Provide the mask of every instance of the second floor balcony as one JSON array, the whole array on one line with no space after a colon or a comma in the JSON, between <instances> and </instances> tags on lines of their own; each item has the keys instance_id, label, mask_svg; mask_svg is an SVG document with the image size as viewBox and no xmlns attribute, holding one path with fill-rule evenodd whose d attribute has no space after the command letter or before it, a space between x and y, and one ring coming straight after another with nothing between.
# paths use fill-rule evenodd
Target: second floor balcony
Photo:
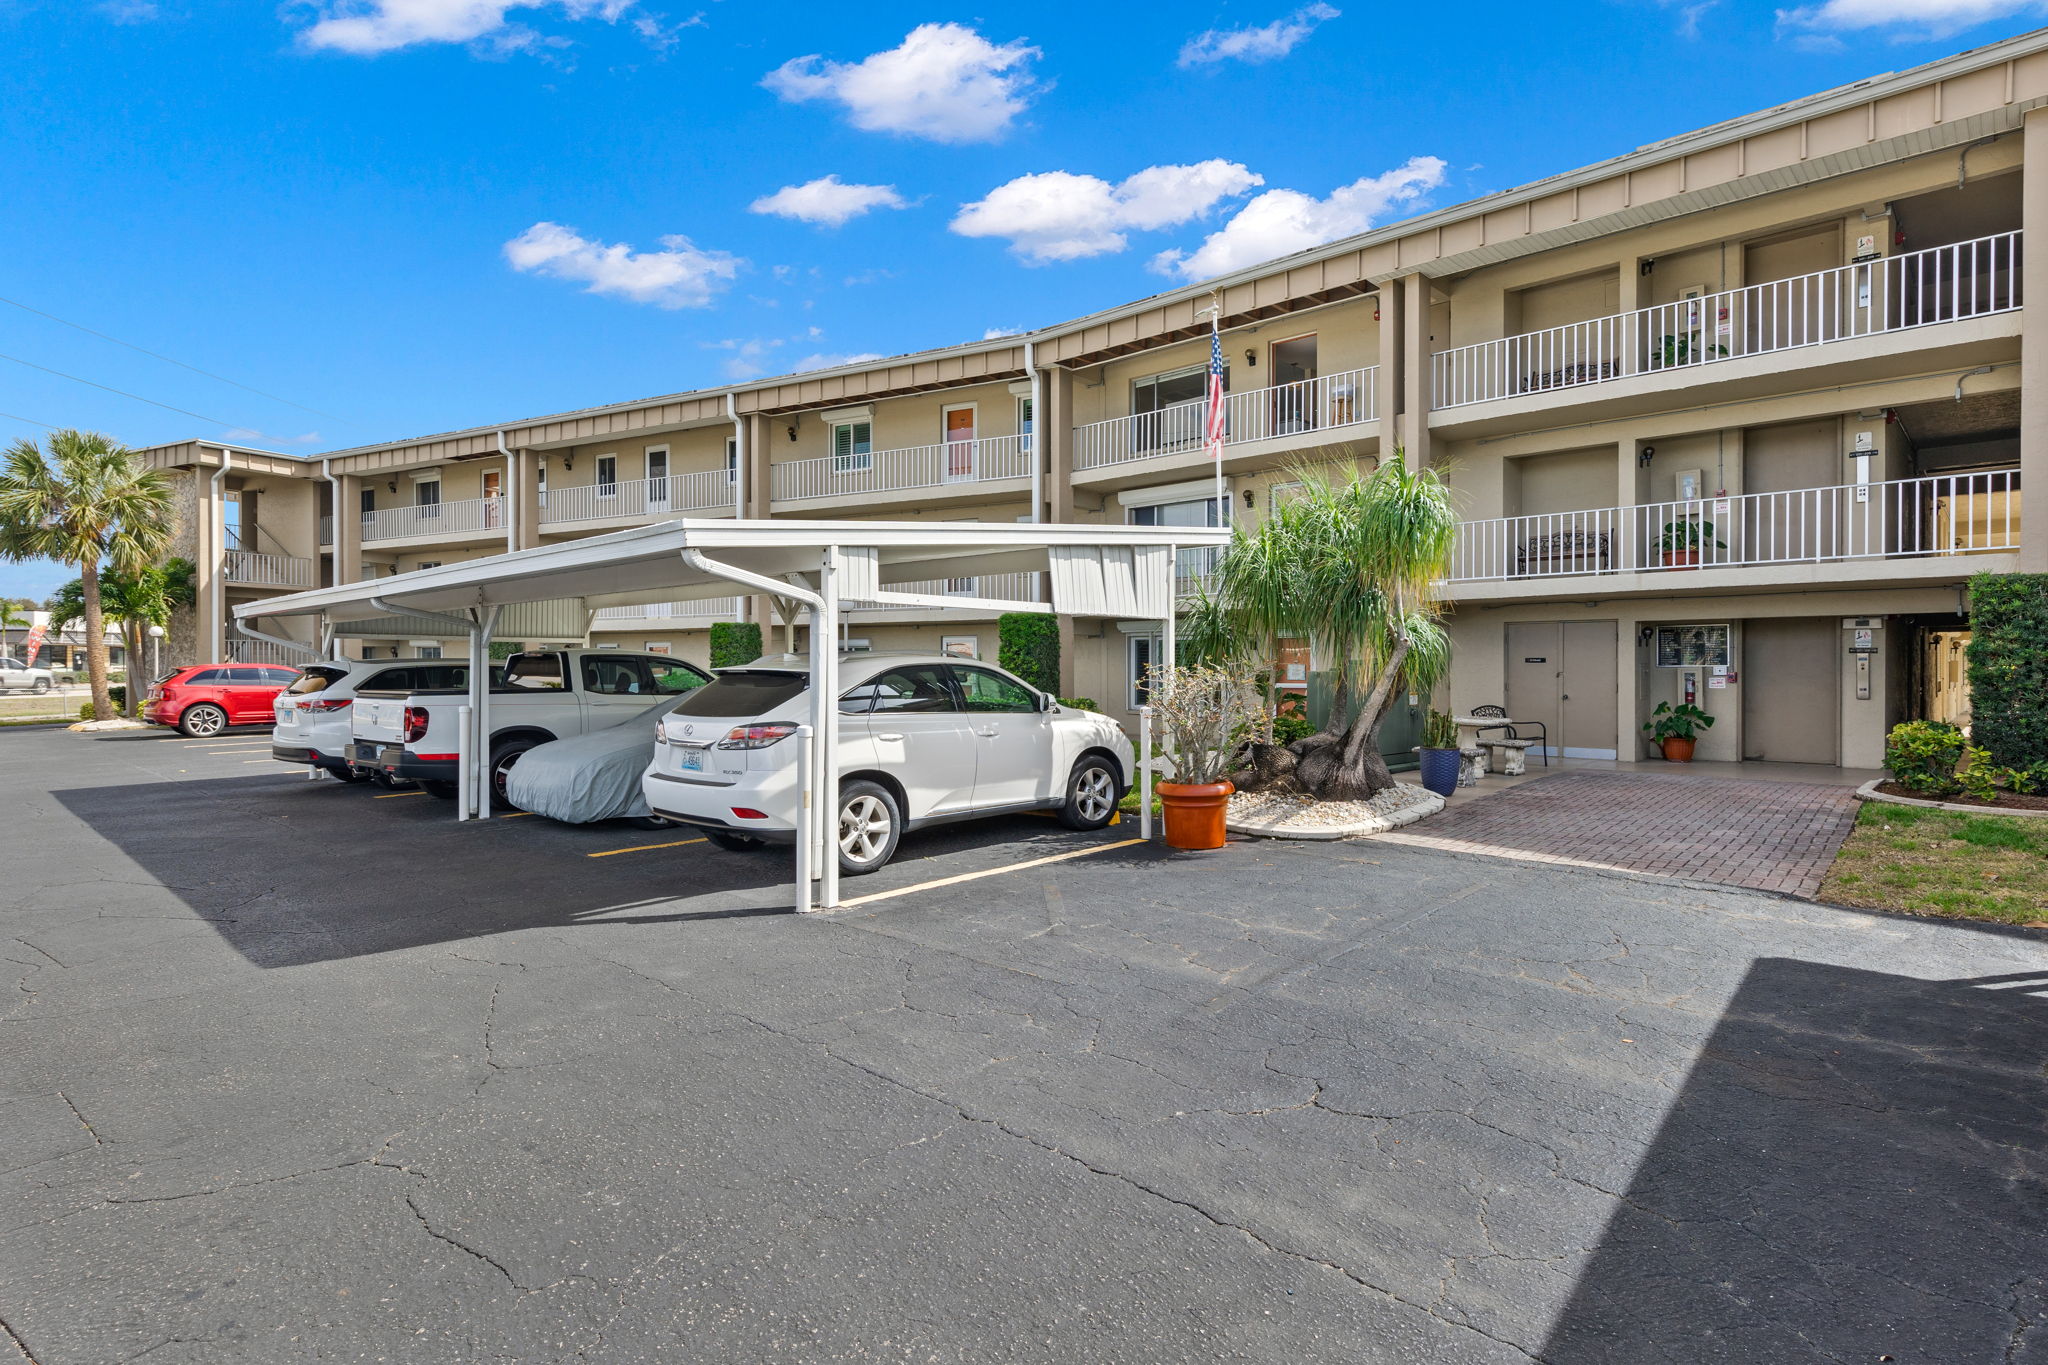
<instances>
[{"instance_id":1,"label":"second floor balcony","mask_svg":"<svg viewBox=\"0 0 2048 1365\"><path fill-rule=\"evenodd\" d=\"M430 503L375 510L361 514L361 538L364 543L419 538L473 538L503 533L507 523L504 498L497 497Z\"/></svg>"},{"instance_id":2,"label":"second floor balcony","mask_svg":"<svg viewBox=\"0 0 2048 1365\"><path fill-rule=\"evenodd\" d=\"M222 572L226 582L239 586L297 589L313 587L313 567L311 559L285 554L229 548L223 556Z\"/></svg>"},{"instance_id":3,"label":"second floor balcony","mask_svg":"<svg viewBox=\"0 0 2048 1365\"><path fill-rule=\"evenodd\" d=\"M771 497L776 503L959 485L971 485L1030 477L1033 443L1027 434L957 440L922 446L881 450L865 450L773 464L771 476Z\"/></svg>"},{"instance_id":4,"label":"second floor balcony","mask_svg":"<svg viewBox=\"0 0 2048 1365\"><path fill-rule=\"evenodd\" d=\"M1458 524L1447 583L1452 586L1639 574L1660 575L1719 568L1767 570L1830 562L1944 558L2020 548L2020 476L2017 470L1996 470L1685 501L1655 503L1468 521Z\"/></svg>"},{"instance_id":5,"label":"second floor balcony","mask_svg":"<svg viewBox=\"0 0 2048 1365\"><path fill-rule=\"evenodd\" d=\"M1279 438L1297 441L1341 439L1358 434L1345 429L1376 420L1375 367L1367 367L1266 388L1241 391L1225 395L1225 447ZM1208 440L1208 405L1205 398L1153 411L1087 424L1073 429L1073 467L1077 472L1164 456L1205 450Z\"/></svg>"},{"instance_id":6,"label":"second floor balcony","mask_svg":"<svg viewBox=\"0 0 2048 1365\"><path fill-rule=\"evenodd\" d=\"M595 629L626 628L629 623L659 624L665 622L701 627L717 621L733 621L738 619L741 599L737 597L721 597L673 603L660 603L601 608L595 614L593 625Z\"/></svg>"},{"instance_id":7,"label":"second floor balcony","mask_svg":"<svg viewBox=\"0 0 2048 1365\"><path fill-rule=\"evenodd\" d=\"M1812 347L2012 311L2021 307L2022 234L2016 231L1728 290L1438 352L1432 358L1433 408L1448 409L1516 396L1611 383L1647 374L1696 369L1748 357Z\"/></svg>"},{"instance_id":8,"label":"second floor balcony","mask_svg":"<svg viewBox=\"0 0 2048 1365\"><path fill-rule=\"evenodd\" d=\"M738 482L731 472L723 468L664 477L548 489L539 494L541 526L548 527L578 522L673 516L705 512L732 513L737 507Z\"/></svg>"}]
</instances>

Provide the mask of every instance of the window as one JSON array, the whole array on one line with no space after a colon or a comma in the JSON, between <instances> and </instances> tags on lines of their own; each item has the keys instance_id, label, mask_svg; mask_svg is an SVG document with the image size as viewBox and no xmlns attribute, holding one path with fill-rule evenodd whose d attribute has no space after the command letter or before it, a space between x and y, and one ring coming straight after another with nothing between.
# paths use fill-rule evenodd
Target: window
<instances>
[{"instance_id":1,"label":"window","mask_svg":"<svg viewBox=\"0 0 2048 1365\"><path fill-rule=\"evenodd\" d=\"M374 489L366 487L359 490L359 508L361 515L367 518L375 512L375 494Z\"/></svg>"},{"instance_id":2,"label":"window","mask_svg":"<svg viewBox=\"0 0 2048 1365\"><path fill-rule=\"evenodd\" d=\"M1162 641L1159 635L1134 635L1128 638L1128 705L1133 711L1149 702L1149 674L1160 655Z\"/></svg>"},{"instance_id":3,"label":"window","mask_svg":"<svg viewBox=\"0 0 2048 1365\"><path fill-rule=\"evenodd\" d=\"M670 714L677 716L722 719L757 717L801 695L807 689L808 675L788 672L744 672L728 670L694 692Z\"/></svg>"},{"instance_id":4,"label":"window","mask_svg":"<svg viewBox=\"0 0 2048 1365\"><path fill-rule=\"evenodd\" d=\"M834 461L834 472L841 474L865 471L872 467L871 423L865 421L834 424L832 428L832 453Z\"/></svg>"},{"instance_id":5,"label":"window","mask_svg":"<svg viewBox=\"0 0 2048 1365\"><path fill-rule=\"evenodd\" d=\"M443 657L443 649L439 643L428 643L414 645L414 657L422 659L439 659Z\"/></svg>"},{"instance_id":6,"label":"window","mask_svg":"<svg viewBox=\"0 0 2048 1365\"><path fill-rule=\"evenodd\" d=\"M645 462L647 489L646 496L649 503L664 503L668 500L669 447L665 446L648 447L645 452Z\"/></svg>"},{"instance_id":7,"label":"window","mask_svg":"<svg viewBox=\"0 0 2048 1365\"><path fill-rule=\"evenodd\" d=\"M189 675L181 681L181 685L192 686L214 686L223 684L226 680L227 671L222 669L204 669Z\"/></svg>"},{"instance_id":8,"label":"window","mask_svg":"<svg viewBox=\"0 0 2048 1365\"><path fill-rule=\"evenodd\" d=\"M737 482L739 465L738 442L737 438L727 438L725 442L727 479L729 484Z\"/></svg>"},{"instance_id":9,"label":"window","mask_svg":"<svg viewBox=\"0 0 2048 1365\"><path fill-rule=\"evenodd\" d=\"M1171 449L1200 444L1205 434L1204 400L1207 392L1207 366L1197 365L1135 380L1132 384L1133 442L1138 449ZM1226 368L1224 387L1228 390L1228 373Z\"/></svg>"},{"instance_id":10,"label":"window","mask_svg":"<svg viewBox=\"0 0 2048 1365\"><path fill-rule=\"evenodd\" d=\"M979 637L972 635L962 636L943 636L941 642L941 653L949 657L972 660L979 660Z\"/></svg>"},{"instance_id":11,"label":"window","mask_svg":"<svg viewBox=\"0 0 2048 1365\"><path fill-rule=\"evenodd\" d=\"M666 659L648 660L656 694L665 696L686 694L706 685L709 680L705 674L688 664Z\"/></svg>"},{"instance_id":12,"label":"window","mask_svg":"<svg viewBox=\"0 0 2048 1365\"><path fill-rule=\"evenodd\" d=\"M511 687L530 690L561 690L565 688L562 657L558 652L517 654L507 661L504 675L505 681Z\"/></svg>"},{"instance_id":13,"label":"window","mask_svg":"<svg viewBox=\"0 0 2048 1365\"><path fill-rule=\"evenodd\" d=\"M945 669L937 665L917 665L890 670L848 691L841 699L841 711L848 714L927 714L950 713L961 709L952 682Z\"/></svg>"},{"instance_id":14,"label":"window","mask_svg":"<svg viewBox=\"0 0 2048 1365\"><path fill-rule=\"evenodd\" d=\"M582 662L583 685L586 692L598 695L632 695L651 694L653 687L645 661L634 656L608 657L585 656Z\"/></svg>"},{"instance_id":15,"label":"window","mask_svg":"<svg viewBox=\"0 0 2048 1365\"><path fill-rule=\"evenodd\" d=\"M316 665L308 667L286 690L290 695L305 695L323 691L330 685L348 677L349 670L343 667L327 665Z\"/></svg>"},{"instance_id":16,"label":"window","mask_svg":"<svg viewBox=\"0 0 2048 1365\"><path fill-rule=\"evenodd\" d=\"M415 504L421 511L420 515L424 518L435 518L440 515L441 493L441 481L437 478L417 481L414 486Z\"/></svg>"},{"instance_id":17,"label":"window","mask_svg":"<svg viewBox=\"0 0 2048 1365\"><path fill-rule=\"evenodd\" d=\"M536 473L537 505L541 508L546 508L548 504L548 485L546 464L544 460L536 462Z\"/></svg>"},{"instance_id":18,"label":"window","mask_svg":"<svg viewBox=\"0 0 2048 1365\"><path fill-rule=\"evenodd\" d=\"M261 682L272 684L289 684L297 680L301 670L291 667L273 666L263 668L257 671Z\"/></svg>"},{"instance_id":19,"label":"window","mask_svg":"<svg viewBox=\"0 0 2048 1365\"><path fill-rule=\"evenodd\" d=\"M1037 694L1014 680L988 670L967 667L955 667L953 671L960 686L966 711L976 713L1035 713L1039 706Z\"/></svg>"},{"instance_id":20,"label":"window","mask_svg":"<svg viewBox=\"0 0 2048 1365\"><path fill-rule=\"evenodd\" d=\"M428 561L422 560L417 563L416 569L421 570L429 569L442 566L442 561Z\"/></svg>"},{"instance_id":21,"label":"window","mask_svg":"<svg viewBox=\"0 0 2048 1365\"><path fill-rule=\"evenodd\" d=\"M616 455L601 455L596 457L595 472L596 498L607 499L616 497L618 492L617 468L618 462Z\"/></svg>"},{"instance_id":22,"label":"window","mask_svg":"<svg viewBox=\"0 0 2048 1365\"><path fill-rule=\"evenodd\" d=\"M1212 497L1182 500L1126 508L1129 525L1211 527L1230 523L1232 504L1227 495L1222 501L1222 514L1220 523L1218 501ZM1213 573L1221 551L1218 546L1180 550L1176 566L1176 577L1184 581L1205 579Z\"/></svg>"},{"instance_id":23,"label":"window","mask_svg":"<svg viewBox=\"0 0 2048 1365\"><path fill-rule=\"evenodd\" d=\"M1032 448L1031 438L1034 431L1034 418L1033 399L1027 396L1017 399L1017 430L1023 438L1023 447L1028 450Z\"/></svg>"}]
</instances>

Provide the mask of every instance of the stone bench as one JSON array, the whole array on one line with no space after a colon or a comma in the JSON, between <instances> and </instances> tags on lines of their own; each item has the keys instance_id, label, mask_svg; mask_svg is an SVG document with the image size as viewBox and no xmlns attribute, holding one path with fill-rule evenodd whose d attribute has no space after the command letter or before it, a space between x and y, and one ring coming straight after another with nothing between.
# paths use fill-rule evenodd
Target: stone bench
<instances>
[{"instance_id":1,"label":"stone bench","mask_svg":"<svg viewBox=\"0 0 2048 1365\"><path fill-rule=\"evenodd\" d=\"M1539 741L1519 739L1487 737L1478 742L1489 752L1487 765L1489 770L1505 775L1523 775L1526 771L1526 750L1537 745Z\"/></svg>"},{"instance_id":2,"label":"stone bench","mask_svg":"<svg viewBox=\"0 0 2048 1365\"><path fill-rule=\"evenodd\" d=\"M1483 748L1460 748L1460 772L1458 786L1473 786L1487 773L1486 752Z\"/></svg>"}]
</instances>

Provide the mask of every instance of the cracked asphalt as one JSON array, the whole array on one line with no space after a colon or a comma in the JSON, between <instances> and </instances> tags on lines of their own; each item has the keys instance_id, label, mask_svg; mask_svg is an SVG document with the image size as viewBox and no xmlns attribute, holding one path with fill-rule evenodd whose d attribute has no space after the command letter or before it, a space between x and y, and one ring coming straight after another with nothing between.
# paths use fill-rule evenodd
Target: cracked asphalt
<instances>
[{"instance_id":1,"label":"cracked asphalt","mask_svg":"<svg viewBox=\"0 0 2048 1365\"><path fill-rule=\"evenodd\" d=\"M0 1346L38 1364L309 1361L1522 1362L2048 1362L2048 936L1870 915L1795 900L1377 843L1236 845L1206 856L1127 847L805 919L785 914L787 859L689 845L586 858L685 836L523 819L460 827L432 797L392 798L263 766L261 735L210 744L0 731ZM916 835L863 895L1121 839L1019 818Z\"/></svg>"}]
</instances>

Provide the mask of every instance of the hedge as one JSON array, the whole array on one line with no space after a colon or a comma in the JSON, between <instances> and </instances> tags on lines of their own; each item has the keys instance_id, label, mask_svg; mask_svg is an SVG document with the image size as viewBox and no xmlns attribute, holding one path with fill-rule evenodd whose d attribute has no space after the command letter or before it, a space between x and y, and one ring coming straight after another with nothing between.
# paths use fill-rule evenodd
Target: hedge
<instances>
[{"instance_id":1,"label":"hedge","mask_svg":"<svg viewBox=\"0 0 2048 1365\"><path fill-rule=\"evenodd\" d=\"M1048 614L1019 612L1002 614L998 619L999 647L998 664L1042 692L1057 695L1059 691L1060 663L1059 627L1056 619Z\"/></svg>"},{"instance_id":2,"label":"hedge","mask_svg":"<svg viewBox=\"0 0 2048 1365\"><path fill-rule=\"evenodd\" d=\"M2048 645L2048 574L1981 574L1974 576L1970 588L1970 643L1967 654L1973 741L1988 750L1996 765L2026 770L2048 762Z\"/></svg>"},{"instance_id":3,"label":"hedge","mask_svg":"<svg viewBox=\"0 0 2048 1365\"><path fill-rule=\"evenodd\" d=\"M761 625L754 623L715 623L709 628L709 664L715 669L745 665L761 657L763 653L763 638Z\"/></svg>"}]
</instances>

